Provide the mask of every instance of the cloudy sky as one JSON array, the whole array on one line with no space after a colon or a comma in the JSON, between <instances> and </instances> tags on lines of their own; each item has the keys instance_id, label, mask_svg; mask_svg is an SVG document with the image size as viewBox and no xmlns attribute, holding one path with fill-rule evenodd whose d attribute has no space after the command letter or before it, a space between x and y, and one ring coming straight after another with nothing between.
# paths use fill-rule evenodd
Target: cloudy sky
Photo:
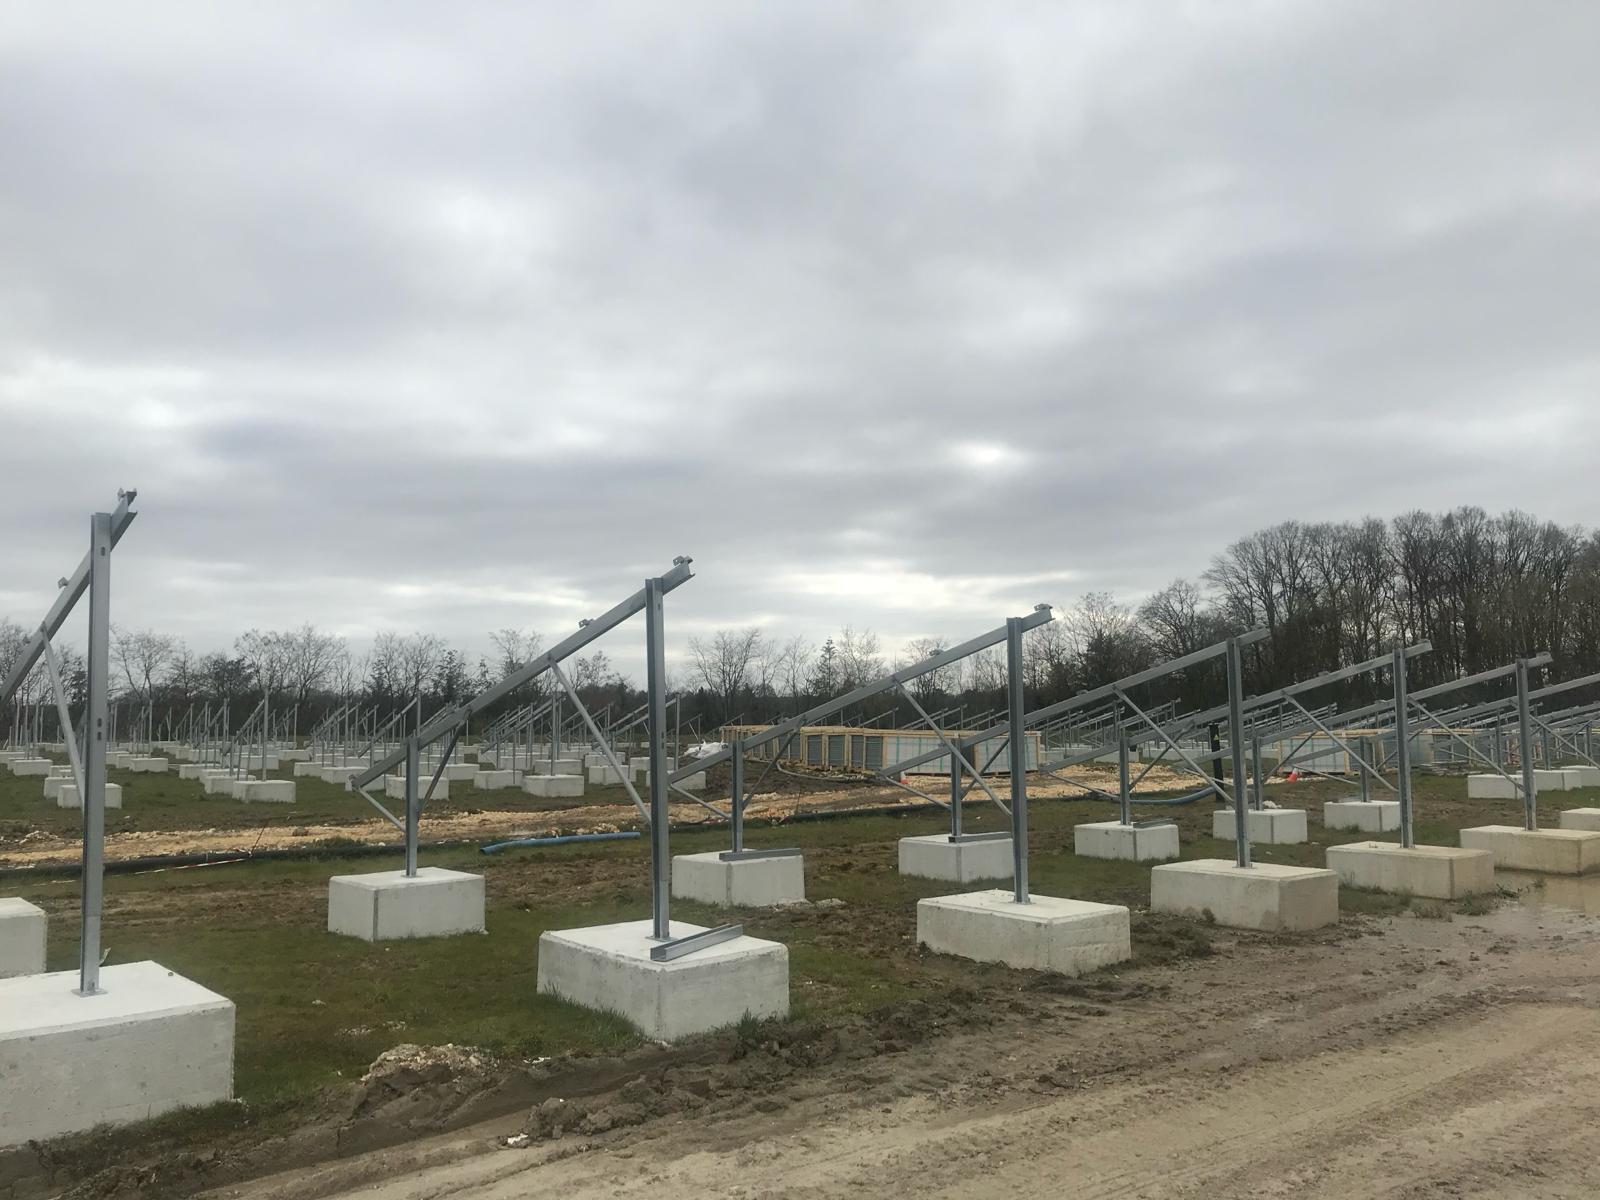
<instances>
[{"instance_id":1,"label":"cloudy sky","mask_svg":"<svg viewBox=\"0 0 1600 1200\"><path fill-rule=\"evenodd\" d=\"M116 618L216 647L242 628L314 622L361 640L381 628L434 630L475 651L501 625L563 633L687 553L699 573L668 605L673 637L749 622L819 637L846 621L899 640L988 629L1006 615L1104 588L1137 600L1254 528L1285 518L1332 519L1472 503L1590 524L1600 423L1600 6L1583 0L1524 3L696 3L75 3L5 0L0 28L0 613L34 621L85 544L88 513L137 485L142 514L117 558Z\"/></svg>"}]
</instances>

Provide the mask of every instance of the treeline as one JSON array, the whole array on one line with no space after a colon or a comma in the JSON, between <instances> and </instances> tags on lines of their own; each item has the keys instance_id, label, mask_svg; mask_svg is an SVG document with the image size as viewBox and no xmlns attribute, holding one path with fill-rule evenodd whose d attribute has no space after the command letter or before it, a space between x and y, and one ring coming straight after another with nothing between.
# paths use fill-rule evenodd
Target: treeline
<instances>
[{"instance_id":1,"label":"treeline","mask_svg":"<svg viewBox=\"0 0 1600 1200\"><path fill-rule=\"evenodd\" d=\"M1285 522L1233 542L1198 579L1178 579L1134 607L1102 592L1083 596L1025 639L1025 681L1030 705L1047 704L1213 643L1233 632L1264 626L1272 635L1248 652L1248 690L1262 692L1426 638L1435 650L1412 667L1419 686L1469 674L1545 648L1555 655L1552 680L1600 672L1600 535L1511 512L1493 518L1477 507L1347 523ZM393 711L418 698L429 713L481 691L538 656L545 642L532 631L505 629L489 635L494 653L471 658L433 634L381 632L368 652L357 654L342 639L307 625L287 631L247 630L227 649L198 654L178 639L152 631L117 630L112 641L116 698L163 720L206 702L248 712L265 692L277 709L299 704L302 732L346 702ZM684 726L705 734L728 722L762 723L785 716L948 648L942 638L919 638L891 657L873 632L847 626L819 643L748 627L690 639L671 679ZM997 648L912 681L909 698L887 692L841 718L899 725L944 710L943 722L969 721L1003 704L1006 662ZM644 701L636 681L623 678L600 649L563 667L587 706L619 716ZM1174 699L1185 707L1215 703L1223 694L1222 672L1213 665L1146 689L1151 704ZM1350 703L1368 699L1388 684L1370 678L1350 682L1325 698ZM0 664L12 659L26 637L20 625L0 620ZM82 703L81 655L60 647L73 703ZM506 699L504 710L546 696L554 682L546 678ZM26 696L48 697L40 670Z\"/></svg>"}]
</instances>

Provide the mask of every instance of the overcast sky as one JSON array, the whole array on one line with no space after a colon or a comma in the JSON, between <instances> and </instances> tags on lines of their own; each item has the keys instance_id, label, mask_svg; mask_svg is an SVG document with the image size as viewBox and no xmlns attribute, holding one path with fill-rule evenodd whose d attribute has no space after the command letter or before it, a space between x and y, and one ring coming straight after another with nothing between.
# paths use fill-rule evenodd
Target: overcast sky
<instances>
[{"instance_id":1,"label":"overcast sky","mask_svg":"<svg viewBox=\"0 0 1600 1200\"><path fill-rule=\"evenodd\" d=\"M35 621L86 544L87 514L137 485L142 514L116 558L115 618L214 648L245 627L314 623L362 640L379 628L433 630L476 652L501 625L561 635L689 554L699 576L669 600L670 637L752 622L817 638L847 622L902 639L975 633L1033 605L1106 588L1135 601L1260 525L1472 504L1591 524L1600 428L1600 5L1592 3L856 3L106 3L4 0L0 34L0 614ZM642 628L608 649L627 662Z\"/></svg>"}]
</instances>

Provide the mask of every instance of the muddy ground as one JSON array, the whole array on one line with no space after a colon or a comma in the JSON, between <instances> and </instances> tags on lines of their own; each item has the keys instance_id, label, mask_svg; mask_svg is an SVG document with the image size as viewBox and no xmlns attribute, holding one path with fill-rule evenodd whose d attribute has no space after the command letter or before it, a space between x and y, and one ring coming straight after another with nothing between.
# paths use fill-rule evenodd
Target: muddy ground
<instances>
[{"instance_id":1,"label":"muddy ground","mask_svg":"<svg viewBox=\"0 0 1600 1200\"><path fill-rule=\"evenodd\" d=\"M757 821L751 838L804 841L812 906L742 916L754 933L789 944L796 1020L737 1028L666 1049L593 1027L532 997L530 951L545 918L594 922L641 903L643 847L625 843L476 861L489 877L491 936L365 948L322 935L327 865L258 863L112 877L105 912L112 945L179 967L240 1003L239 1071L246 1102L0 1155L0 1197L293 1197L576 1196L1236 1196L1572 1196L1600 1194L1582 1141L1595 1115L1600 883L1506 878L1506 896L1452 906L1345 892L1340 926L1305 936L1261 936L1148 914L1148 869L1071 856L1071 824L1109 812L1036 789L1033 847L1037 889L1130 905L1136 961L1077 981L929 956L914 941L915 885L894 872L894 840L938 818L849 816L777 830ZM1460 780L1418 778L1420 840L1452 843L1456 827L1512 819L1509 806L1466 801ZM500 1028L455 1011L473 1000L520 1036L537 1024L550 1039L531 1053L487 1052L451 1030ZM1188 854L1212 854L1209 804L1138 812L1177 818ZM72 880L35 885L56 930L71 930L77 914ZM276 1059L325 1062L316 1091L275 1092ZM1269 798L1313 810L1348 785L1312 783L1275 786ZM1259 848L1264 860L1319 862L1331 835L1314 824L1311 845ZM407 1008L420 980L452 987L466 987ZM720 833L674 834L687 850ZM980 803L974 827L998 820ZM1559 807L1595 802L1572 794Z\"/></svg>"},{"instance_id":2,"label":"muddy ground","mask_svg":"<svg viewBox=\"0 0 1600 1200\"><path fill-rule=\"evenodd\" d=\"M412 1090L371 1084L361 1103L375 1107L435 1104L464 1078L479 1088L527 1088L526 1110L449 1135L201 1193L252 1200L562 1197L965 1197L1593 1197L1600 1189L1591 1131L1600 1109L1600 976L1595 922L1578 914L1538 907L1538 895L1479 916L1352 918L1326 934L1291 939L1215 932L1215 953L1078 981L1022 976L1007 994L895 1009L830 1028L778 1026L701 1053L647 1052L588 1074L590 1081L618 1067L616 1085L598 1090L541 1067L443 1066L434 1081Z\"/></svg>"}]
</instances>

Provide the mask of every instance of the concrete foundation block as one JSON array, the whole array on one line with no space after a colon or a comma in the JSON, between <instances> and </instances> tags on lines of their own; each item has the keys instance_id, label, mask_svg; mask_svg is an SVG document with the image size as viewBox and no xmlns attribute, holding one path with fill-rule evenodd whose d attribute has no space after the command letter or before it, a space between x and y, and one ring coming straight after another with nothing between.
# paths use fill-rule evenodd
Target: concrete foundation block
<instances>
[{"instance_id":1,"label":"concrete foundation block","mask_svg":"<svg viewBox=\"0 0 1600 1200\"><path fill-rule=\"evenodd\" d=\"M584 765L581 758L559 758L553 761L548 758L533 759L529 772L538 775L576 775L580 776L584 774Z\"/></svg>"},{"instance_id":2,"label":"concrete foundation block","mask_svg":"<svg viewBox=\"0 0 1600 1200\"><path fill-rule=\"evenodd\" d=\"M688 791L704 791L707 785L705 771L699 771L684 777L674 785Z\"/></svg>"},{"instance_id":3,"label":"concrete foundation block","mask_svg":"<svg viewBox=\"0 0 1600 1200\"><path fill-rule=\"evenodd\" d=\"M406 793L406 782L404 774L392 774L385 776L385 794L387 798L404 800ZM442 777L434 787L432 799L441 801L449 798L450 779ZM431 780L431 774L422 771L418 783L418 796L425 794Z\"/></svg>"},{"instance_id":4,"label":"concrete foundation block","mask_svg":"<svg viewBox=\"0 0 1600 1200\"><path fill-rule=\"evenodd\" d=\"M346 765L331 765L320 767L315 774L325 782L341 786L345 784L352 778L365 770L366 766L345 764Z\"/></svg>"},{"instance_id":5,"label":"concrete foundation block","mask_svg":"<svg viewBox=\"0 0 1600 1200\"><path fill-rule=\"evenodd\" d=\"M1135 861L1167 860L1179 858L1180 853L1179 831L1176 825L1123 825L1117 821L1078 824L1074 828L1074 851L1078 856Z\"/></svg>"},{"instance_id":6,"label":"concrete foundation block","mask_svg":"<svg viewBox=\"0 0 1600 1200\"><path fill-rule=\"evenodd\" d=\"M20 777L47 777L50 773L50 769L55 765L52 760L45 758L23 758L12 760L9 765L13 775Z\"/></svg>"},{"instance_id":7,"label":"concrete foundation block","mask_svg":"<svg viewBox=\"0 0 1600 1200\"><path fill-rule=\"evenodd\" d=\"M1336 923L1339 915L1338 894L1339 877L1331 870L1262 863L1240 869L1232 861L1212 859L1160 865L1151 871L1151 910L1194 917L1209 916L1221 925L1275 932L1305 931Z\"/></svg>"},{"instance_id":8,"label":"concrete foundation block","mask_svg":"<svg viewBox=\"0 0 1600 1200\"><path fill-rule=\"evenodd\" d=\"M575 775L546 775L542 776L524 776L522 783L523 790L530 795L552 798L559 797L574 798L583 796L585 788L583 776Z\"/></svg>"},{"instance_id":9,"label":"concrete foundation block","mask_svg":"<svg viewBox=\"0 0 1600 1200\"><path fill-rule=\"evenodd\" d=\"M1513 781L1496 774L1468 774L1467 779L1467 794L1469 799L1518 799L1519 792Z\"/></svg>"},{"instance_id":10,"label":"concrete foundation block","mask_svg":"<svg viewBox=\"0 0 1600 1200\"><path fill-rule=\"evenodd\" d=\"M1530 831L1514 826L1493 825L1460 830L1461 847L1491 851L1496 867L1523 871L1576 875L1587 874L1600 869L1600 832L1563 828Z\"/></svg>"},{"instance_id":11,"label":"concrete foundation block","mask_svg":"<svg viewBox=\"0 0 1600 1200\"><path fill-rule=\"evenodd\" d=\"M235 798L248 803L294 803L296 798L296 785L293 780L239 780L235 790Z\"/></svg>"},{"instance_id":12,"label":"concrete foundation block","mask_svg":"<svg viewBox=\"0 0 1600 1200\"><path fill-rule=\"evenodd\" d=\"M451 782L474 783L478 770L477 764L469 762L452 762L446 766L444 779Z\"/></svg>"},{"instance_id":13,"label":"concrete foundation block","mask_svg":"<svg viewBox=\"0 0 1600 1200\"><path fill-rule=\"evenodd\" d=\"M81 808L81 802L76 784L71 782L65 782L58 790L55 798L58 808L70 809ZM123 790L120 784L106 783L104 793L104 805L106 809L119 809L123 807Z\"/></svg>"},{"instance_id":14,"label":"concrete foundation block","mask_svg":"<svg viewBox=\"0 0 1600 1200\"><path fill-rule=\"evenodd\" d=\"M195 762L185 762L179 765L178 774L179 780L199 780L209 768L203 764Z\"/></svg>"},{"instance_id":15,"label":"concrete foundation block","mask_svg":"<svg viewBox=\"0 0 1600 1200\"><path fill-rule=\"evenodd\" d=\"M1075 976L1131 958L1129 910L1125 907L1035 895L1028 904L1017 904L1010 890L997 890L919 900L917 907L917 940L934 952L950 954L980 962L997 962L1013 967Z\"/></svg>"},{"instance_id":16,"label":"concrete foundation block","mask_svg":"<svg viewBox=\"0 0 1600 1200\"><path fill-rule=\"evenodd\" d=\"M780 944L743 935L668 962L656 962L650 958L652 924L649 920L543 933L538 952L538 991L593 1009L617 1013L655 1040L670 1041L730 1025L749 1015L756 1018L786 1017L789 1009L788 949ZM703 931L703 927L675 921L670 928L675 938Z\"/></svg>"},{"instance_id":17,"label":"concrete foundation block","mask_svg":"<svg viewBox=\"0 0 1600 1200\"><path fill-rule=\"evenodd\" d=\"M621 786L622 776L608 764L599 765L590 765L587 770L588 783L593 786ZM624 766L623 770L628 772L629 781L632 782L634 773L630 768Z\"/></svg>"},{"instance_id":18,"label":"concrete foundation block","mask_svg":"<svg viewBox=\"0 0 1600 1200\"><path fill-rule=\"evenodd\" d=\"M1533 772L1536 792L1568 790L1570 784L1566 772L1562 769L1537 769Z\"/></svg>"},{"instance_id":19,"label":"concrete foundation block","mask_svg":"<svg viewBox=\"0 0 1600 1200\"><path fill-rule=\"evenodd\" d=\"M717 852L673 856L671 872L671 894L675 897L732 907L767 907L805 901L805 889L803 855L792 855L724 861Z\"/></svg>"},{"instance_id":20,"label":"concrete foundation block","mask_svg":"<svg viewBox=\"0 0 1600 1200\"><path fill-rule=\"evenodd\" d=\"M0 978L42 974L46 968L47 918L43 910L19 897L0 898Z\"/></svg>"},{"instance_id":21,"label":"concrete foundation block","mask_svg":"<svg viewBox=\"0 0 1600 1200\"><path fill-rule=\"evenodd\" d=\"M1566 810L1560 814L1559 827L1566 830L1593 831L1600 831L1600 808L1589 807Z\"/></svg>"},{"instance_id":22,"label":"concrete foundation block","mask_svg":"<svg viewBox=\"0 0 1600 1200\"><path fill-rule=\"evenodd\" d=\"M130 759L128 765L129 770L136 773L167 773L169 769L169 760L163 757L141 756Z\"/></svg>"},{"instance_id":23,"label":"concrete foundation block","mask_svg":"<svg viewBox=\"0 0 1600 1200\"><path fill-rule=\"evenodd\" d=\"M520 771L493 769L479 769L473 779L474 787L479 790L496 790L518 787L522 776Z\"/></svg>"},{"instance_id":24,"label":"concrete foundation block","mask_svg":"<svg viewBox=\"0 0 1600 1200\"><path fill-rule=\"evenodd\" d=\"M952 842L947 834L901 838L898 845L899 873L906 875L964 883L993 879L1007 879L1013 877L1013 850L1011 837L974 841Z\"/></svg>"},{"instance_id":25,"label":"concrete foundation block","mask_svg":"<svg viewBox=\"0 0 1600 1200\"><path fill-rule=\"evenodd\" d=\"M1277 809L1249 809L1246 816L1248 836L1252 844L1300 844L1309 840L1307 815L1304 810ZM1213 838L1232 842L1235 837L1235 812L1231 809L1221 809L1213 812Z\"/></svg>"},{"instance_id":26,"label":"concrete foundation block","mask_svg":"<svg viewBox=\"0 0 1600 1200\"><path fill-rule=\"evenodd\" d=\"M312 752L308 747L300 749L278 750L277 754L280 760L290 762L306 762L311 760Z\"/></svg>"},{"instance_id":27,"label":"concrete foundation block","mask_svg":"<svg viewBox=\"0 0 1600 1200\"><path fill-rule=\"evenodd\" d=\"M1417 846L1405 848L1393 843L1371 841L1331 847L1326 852L1326 862L1344 885L1396 894L1450 900L1494 891L1494 858L1488 851L1438 846Z\"/></svg>"},{"instance_id":28,"label":"concrete foundation block","mask_svg":"<svg viewBox=\"0 0 1600 1200\"><path fill-rule=\"evenodd\" d=\"M202 774L200 780L204 792L208 795L233 795L234 776L229 771L212 769Z\"/></svg>"},{"instance_id":29,"label":"concrete foundation block","mask_svg":"<svg viewBox=\"0 0 1600 1200\"><path fill-rule=\"evenodd\" d=\"M403 870L331 877L329 883L328 931L369 941L481 933L485 927L485 885L483 876L445 869L424 867L413 877L407 877Z\"/></svg>"},{"instance_id":30,"label":"concrete foundation block","mask_svg":"<svg viewBox=\"0 0 1600 1200\"><path fill-rule=\"evenodd\" d=\"M1568 790L1574 790L1595 787L1600 787L1600 767L1585 765L1571 765L1560 768L1566 780Z\"/></svg>"},{"instance_id":31,"label":"concrete foundation block","mask_svg":"<svg viewBox=\"0 0 1600 1200\"><path fill-rule=\"evenodd\" d=\"M49 776L43 780L43 798L47 800L54 800L58 797L61 787L71 781L68 777L58 776Z\"/></svg>"},{"instance_id":32,"label":"concrete foundation block","mask_svg":"<svg viewBox=\"0 0 1600 1200\"><path fill-rule=\"evenodd\" d=\"M106 966L99 972L103 994L85 998L75 995L77 971L26 976L0 982L0 1114L0 1148L85 1130L102 1123L121 1124L145 1119L182 1107L212 1104L231 1098L235 1009L229 1000L150 961Z\"/></svg>"},{"instance_id":33,"label":"concrete foundation block","mask_svg":"<svg viewBox=\"0 0 1600 1200\"><path fill-rule=\"evenodd\" d=\"M307 761L294 761L292 772L294 778L310 777L321 778L322 764L307 760ZM183 769L180 767L180 774Z\"/></svg>"},{"instance_id":34,"label":"concrete foundation block","mask_svg":"<svg viewBox=\"0 0 1600 1200\"><path fill-rule=\"evenodd\" d=\"M1329 801L1324 804L1324 827L1331 830L1355 830L1365 832L1382 832L1398 830L1400 825L1400 805L1398 801L1352 799L1341 801Z\"/></svg>"}]
</instances>

